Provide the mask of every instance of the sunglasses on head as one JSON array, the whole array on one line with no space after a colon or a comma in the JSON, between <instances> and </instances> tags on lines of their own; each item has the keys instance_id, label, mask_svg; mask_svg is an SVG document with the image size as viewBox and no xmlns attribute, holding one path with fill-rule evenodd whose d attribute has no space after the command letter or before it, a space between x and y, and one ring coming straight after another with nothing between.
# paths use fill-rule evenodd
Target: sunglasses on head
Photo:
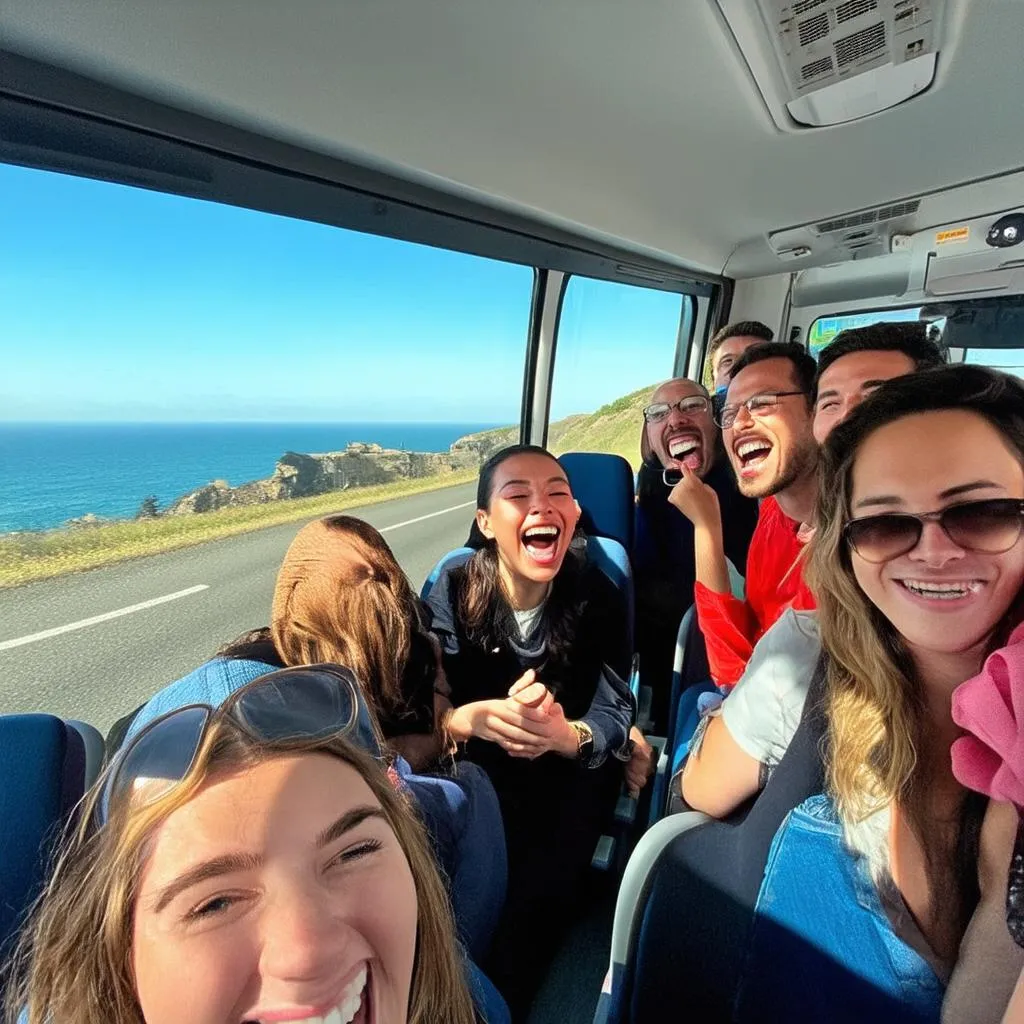
<instances>
[{"instance_id":1,"label":"sunglasses on head","mask_svg":"<svg viewBox=\"0 0 1024 1024\"><path fill-rule=\"evenodd\" d=\"M936 521L948 538L964 550L981 553L996 554L1007 551L1017 543L1024 527L1024 499L990 499L955 504L938 511L922 514L886 513L853 519L843 529L844 540L867 562L880 563L903 555L914 549L921 540L925 522Z\"/></svg>"},{"instance_id":2,"label":"sunglasses on head","mask_svg":"<svg viewBox=\"0 0 1024 1024\"><path fill-rule=\"evenodd\" d=\"M127 799L144 807L165 795L188 776L212 724L227 719L253 740L285 745L336 736L349 736L356 745L378 758L383 755L375 725L353 672L341 665L317 665L269 672L235 691L217 708L207 704L190 704L174 710L152 721L132 740L111 766L98 807L98 824L105 824L116 802Z\"/></svg>"}]
</instances>

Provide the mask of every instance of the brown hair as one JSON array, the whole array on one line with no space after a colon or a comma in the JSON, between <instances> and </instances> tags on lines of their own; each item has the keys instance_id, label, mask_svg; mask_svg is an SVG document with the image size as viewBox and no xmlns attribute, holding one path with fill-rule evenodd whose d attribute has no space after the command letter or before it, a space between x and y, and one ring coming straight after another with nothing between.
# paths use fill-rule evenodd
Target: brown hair
<instances>
[{"instance_id":1,"label":"brown hair","mask_svg":"<svg viewBox=\"0 0 1024 1024\"><path fill-rule=\"evenodd\" d=\"M751 337L765 343L771 343L774 339L774 333L771 328L759 321L740 321L722 327L709 340L705 356L703 377L706 385L711 386L714 375L714 358L718 350L726 340L736 337Z\"/></svg>"},{"instance_id":2,"label":"brown hair","mask_svg":"<svg viewBox=\"0 0 1024 1024\"><path fill-rule=\"evenodd\" d=\"M413 681L407 679L410 671L423 677L425 693L431 693L438 666L436 654L422 627L419 601L389 547L378 531L355 516L335 515L308 524L298 533L287 552L277 578L273 602L271 632L277 652L286 666L333 663L349 666L363 684L366 697L378 718L386 723L406 713Z\"/></svg>"},{"instance_id":3,"label":"brown hair","mask_svg":"<svg viewBox=\"0 0 1024 1024\"><path fill-rule=\"evenodd\" d=\"M65 841L50 881L25 930L12 963L12 983L7 994L6 1019L14 1024L25 1007L29 1024L145 1024L135 991L131 960L133 910L149 837L170 814L188 802L214 773L242 771L274 757L309 753L328 754L356 769L378 800L410 866L417 895L417 944L410 995L408 1024L434 1024L438 1021L473 1024L475 1017L447 898L421 824L392 786L379 763L341 736L296 742L256 740L239 730L229 718L213 724L186 779L150 806L132 807L127 800L114 807L109 823L97 830L90 827L106 776L89 793L80 824Z\"/></svg>"}]
</instances>

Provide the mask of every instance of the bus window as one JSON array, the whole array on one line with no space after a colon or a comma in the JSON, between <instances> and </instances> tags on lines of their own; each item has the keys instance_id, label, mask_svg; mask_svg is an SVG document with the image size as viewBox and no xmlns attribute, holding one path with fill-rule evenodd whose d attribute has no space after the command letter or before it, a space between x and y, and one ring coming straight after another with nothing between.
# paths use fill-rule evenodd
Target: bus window
<instances>
[{"instance_id":1,"label":"bus window","mask_svg":"<svg viewBox=\"0 0 1024 1024\"><path fill-rule=\"evenodd\" d=\"M654 385L671 376L680 324L682 298L679 294L573 276L568 283L560 319L552 389L549 445L555 452L578 451L612 452L626 457L637 470L643 406Z\"/></svg>"},{"instance_id":2,"label":"bus window","mask_svg":"<svg viewBox=\"0 0 1024 1024\"><path fill-rule=\"evenodd\" d=\"M964 361L969 364L982 365L1020 377L1024 377L1024 349L970 349L966 352Z\"/></svg>"},{"instance_id":3,"label":"bus window","mask_svg":"<svg viewBox=\"0 0 1024 1024\"><path fill-rule=\"evenodd\" d=\"M211 202L0 164L0 336L7 341L0 390L0 655L4 660L0 705L5 712L44 711L86 720L104 730L164 685L188 672L242 632L268 623L275 573L300 522L349 507L382 530L416 588L439 556L463 542L470 522L483 430L518 423L533 270L525 267Z\"/></svg>"},{"instance_id":4,"label":"bus window","mask_svg":"<svg viewBox=\"0 0 1024 1024\"><path fill-rule=\"evenodd\" d=\"M920 307L871 311L870 312L821 317L815 320L808 333L808 344L811 354L816 358L825 347L841 332L845 330L863 327L880 322L894 322L915 321L919 319Z\"/></svg>"}]
</instances>

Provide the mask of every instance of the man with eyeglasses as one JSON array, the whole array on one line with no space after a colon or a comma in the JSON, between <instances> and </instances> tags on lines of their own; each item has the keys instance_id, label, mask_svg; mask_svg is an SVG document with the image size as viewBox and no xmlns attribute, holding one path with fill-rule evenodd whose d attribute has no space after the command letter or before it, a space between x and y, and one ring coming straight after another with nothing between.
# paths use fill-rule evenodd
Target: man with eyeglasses
<instances>
[{"instance_id":1,"label":"man with eyeglasses","mask_svg":"<svg viewBox=\"0 0 1024 1024\"><path fill-rule=\"evenodd\" d=\"M694 595L701 632L705 638L712 679L720 686L733 686L740 677L757 640L785 608L814 608L814 599L803 582L799 560L805 538L800 525L811 521L816 493L817 444L812 431L812 400L816 369L814 359L797 343L766 343L749 347L734 364L725 403L718 414L723 443L742 496L761 500L758 523L750 544L745 573L746 599L733 597L724 547L723 521L715 492L692 474L684 474L668 499L694 524L696 579Z\"/></svg>"},{"instance_id":2,"label":"man with eyeglasses","mask_svg":"<svg viewBox=\"0 0 1024 1024\"><path fill-rule=\"evenodd\" d=\"M763 639L757 645L738 684L717 711L701 721L682 780L682 793L687 805L716 817L724 817L763 787L768 775L783 755L802 714L804 702L821 650L815 614L811 610L781 610L778 619L765 625ZM846 418L852 410L888 380L943 365L945 356L920 323L880 323L842 332L819 356L814 392L813 435L823 445L832 429ZM672 785L675 796L681 792L678 784Z\"/></svg>"},{"instance_id":3,"label":"man with eyeglasses","mask_svg":"<svg viewBox=\"0 0 1024 1024\"><path fill-rule=\"evenodd\" d=\"M684 475L703 481L715 498L720 520L724 555L742 572L746 564L747 550L757 519L757 503L740 496L711 415L710 399L702 385L683 377L658 385L645 408L641 448L643 462L637 480L637 530L634 557L637 603L637 636L643 680L653 688L652 716L657 725L666 722L676 636L681 618L692 603L696 575L694 527L669 500L676 482Z\"/></svg>"}]
</instances>

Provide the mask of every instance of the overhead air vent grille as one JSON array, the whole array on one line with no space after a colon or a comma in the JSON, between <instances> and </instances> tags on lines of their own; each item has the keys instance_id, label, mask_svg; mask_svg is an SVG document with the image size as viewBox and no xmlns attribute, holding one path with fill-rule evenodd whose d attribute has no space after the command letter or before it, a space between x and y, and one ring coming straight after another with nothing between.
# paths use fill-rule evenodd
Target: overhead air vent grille
<instances>
[{"instance_id":1,"label":"overhead air vent grille","mask_svg":"<svg viewBox=\"0 0 1024 1024\"><path fill-rule=\"evenodd\" d=\"M804 81L809 81L821 75L831 73L833 69L832 61L830 57L824 57L803 66L801 70L801 76Z\"/></svg>"},{"instance_id":2,"label":"overhead air vent grille","mask_svg":"<svg viewBox=\"0 0 1024 1024\"><path fill-rule=\"evenodd\" d=\"M886 110L920 93L933 81L947 0L716 0L777 122L783 129L837 124Z\"/></svg>"},{"instance_id":3,"label":"overhead air vent grille","mask_svg":"<svg viewBox=\"0 0 1024 1024\"><path fill-rule=\"evenodd\" d=\"M799 42L802 47L808 46L812 43L829 35L830 25L827 12L812 16L800 22L798 28Z\"/></svg>"},{"instance_id":4,"label":"overhead air vent grille","mask_svg":"<svg viewBox=\"0 0 1024 1024\"><path fill-rule=\"evenodd\" d=\"M895 219L911 215L917 212L920 206L920 200L914 199L878 208L877 213L877 218L879 221Z\"/></svg>"},{"instance_id":5,"label":"overhead air vent grille","mask_svg":"<svg viewBox=\"0 0 1024 1024\"><path fill-rule=\"evenodd\" d=\"M839 3L835 8L835 16L837 24L841 25L846 22L867 13L878 11L878 0L847 0L847 2Z\"/></svg>"},{"instance_id":6,"label":"overhead air vent grille","mask_svg":"<svg viewBox=\"0 0 1024 1024\"><path fill-rule=\"evenodd\" d=\"M840 69L854 62L863 60L878 54L886 48L885 22L878 22L872 25L844 38L835 41L835 51L838 65Z\"/></svg>"},{"instance_id":7,"label":"overhead air vent grille","mask_svg":"<svg viewBox=\"0 0 1024 1024\"><path fill-rule=\"evenodd\" d=\"M813 226L819 234L827 234L891 220L911 215L917 212L921 200L913 199L851 214L817 223Z\"/></svg>"},{"instance_id":8,"label":"overhead air vent grille","mask_svg":"<svg viewBox=\"0 0 1024 1024\"><path fill-rule=\"evenodd\" d=\"M830 0L796 0L792 6L792 13L794 17L798 17L830 2Z\"/></svg>"}]
</instances>

